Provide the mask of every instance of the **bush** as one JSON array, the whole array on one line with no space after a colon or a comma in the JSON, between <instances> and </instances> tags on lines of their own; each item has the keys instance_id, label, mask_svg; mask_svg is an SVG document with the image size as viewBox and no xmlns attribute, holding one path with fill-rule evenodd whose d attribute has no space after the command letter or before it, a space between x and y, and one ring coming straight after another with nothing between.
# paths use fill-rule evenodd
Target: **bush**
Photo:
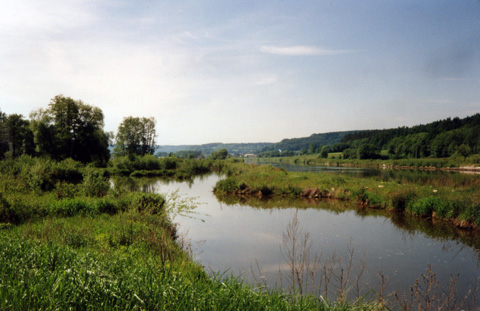
<instances>
[{"instance_id":1,"label":"bush","mask_svg":"<svg viewBox=\"0 0 480 311\"><path fill-rule=\"evenodd\" d=\"M395 210L404 212L410 205L417 195L416 194L413 190L407 190L409 191L404 191L396 193L392 198L392 205Z\"/></svg>"},{"instance_id":2,"label":"bush","mask_svg":"<svg viewBox=\"0 0 480 311\"><path fill-rule=\"evenodd\" d=\"M100 197L105 196L110 188L109 180L104 175L103 171L91 167L87 167L84 172L82 187L84 195L91 197Z\"/></svg>"},{"instance_id":3,"label":"bush","mask_svg":"<svg viewBox=\"0 0 480 311\"><path fill-rule=\"evenodd\" d=\"M93 215L98 214L98 208L93 204L89 204L89 203L77 198L78 199L64 199L59 201L53 202L50 206L49 210L50 214L53 214L65 217L70 217L78 214L89 215Z\"/></svg>"},{"instance_id":4,"label":"bush","mask_svg":"<svg viewBox=\"0 0 480 311\"><path fill-rule=\"evenodd\" d=\"M14 198L12 201L7 201L0 192L0 222L12 223L13 224L18 224L32 217L33 215L33 209L28 207L25 203L20 200Z\"/></svg>"},{"instance_id":5,"label":"bush","mask_svg":"<svg viewBox=\"0 0 480 311\"><path fill-rule=\"evenodd\" d=\"M118 213L120 209L120 207L118 206L113 202L109 200L105 199L101 199L96 202L96 207L99 213L105 213L113 215L114 214Z\"/></svg>"},{"instance_id":6,"label":"bush","mask_svg":"<svg viewBox=\"0 0 480 311\"><path fill-rule=\"evenodd\" d=\"M460 219L466 221L470 223L474 223L478 226L480 226L480 205L475 205L471 205L466 207L464 210L459 216Z\"/></svg>"},{"instance_id":7,"label":"bush","mask_svg":"<svg viewBox=\"0 0 480 311\"><path fill-rule=\"evenodd\" d=\"M411 205L411 210L414 215L430 217L435 211L436 216L443 218L455 218L455 208L451 201L446 200L440 197L434 196L428 196L430 197L421 198Z\"/></svg>"},{"instance_id":8,"label":"bush","mask_svg":"<svg viewBox=\"0 0 480 311\"><path fill-rule=\"evenodd\" d=\"M166 201L162 195L153 193L131 193L131 207L137 211L142 213L155 214L160 214L164 212L164 208Z\"/></svg>"},{"instance_id":9,"label":"bush","mask_svg":"<svg viewBox=\"0 0 480 311\"><path fill-rule=\"evenodd\" d=\"M80 190L78 186L77 185L65 182L57 182L54 192L57 198L57 199L72 198L73 198L79 194Z\"/></svg>"},{"instance_id":10,"label":"bush","mask_svg":"<svg viewBox=\"0 0 480 311\"><path fill-rule=\"evenodd\" d=\"M174 158L170 158L170 157L168 158L163 158L162 161L162 165L164 169L169 170L175 170L177 167L177 160Z\"/></svg>"},{"instance_id":11,"label":"bush","mask_svg":"<svg viewBox=\"0 0 480 311\"><path fill-rule=\"evenodd\" d=\"M233 193L239 190L239 186L234 179L229 177L229 178L224 179L217 182L215 187L214 189L215 193L217 191L227 193Z\"/></svg>"},{"instance_id":12,"label":"bush","mask_svg":"<svg viewBox=\"0 0 480 311\"><path fill-rule=\"evenodd\" d=\"M270 187L266 185L263 185L261 189L260 190L263 196L264 195L269 195L273 194L273 189Z\"/></svg>"}]
</instances>

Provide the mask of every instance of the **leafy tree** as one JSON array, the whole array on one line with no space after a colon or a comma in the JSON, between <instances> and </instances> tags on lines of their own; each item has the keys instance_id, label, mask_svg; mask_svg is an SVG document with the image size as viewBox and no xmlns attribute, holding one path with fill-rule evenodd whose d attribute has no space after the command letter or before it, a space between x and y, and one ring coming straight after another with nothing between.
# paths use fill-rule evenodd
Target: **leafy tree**
<instances>
[{"instance_id":1,"label":"leafy tree","mask_svg":"<svg viewBox=\"0 0 480 311\"><path fill-rule=\"evenodd\" d=\"M375 145L371 144L362 144L359 148L357 152L358 153L357 156L359 159L375 159L379 157L379 156L377 153L378 150L377 149Z\"/></svg>"},{"instance_id":2,"label":"leafy tree","mask_svg":"<svg viewBox=\"0 0 480 311\"><path fill-rule=\"evenodd\" d=\"M320 157L323 158L328 158L328 154L330 151L331 150L329 146L322 146L321 150L320 151Z\"/></svg>"},{"instance_id":3,"label":"leafy tree","mask_svg":"<svg viewBox=\"0 0 480 311\"><path fill-rule=\"evenodd\" d=\"M202 156L202 155L201 151L195 150L183 150L176 152L174 155L180 158L185 158L192 159L197 158Z\"/></svg>"},{"instance_id":4,"label":"leafy tree","mask_svg":"<svg viewBox=\"0 0 480 311\"><path fill-rule=\"evenodd\" d=\"M2 159L9 148L8 143L8 133L6 125L7 115L1 111L0 112L0 159Z\"/></svg>"},{"instance_id":5,"label":"leafy tree","mask_svg":"<svg viewBox=\"0 0 480 311\"><path fill-rule=\"evenodd\" d=\"M471 148L467 145L463 144L459 146L458 145L457 152L458 154L464 157L464 161L465 161L467 157L471 154Z\"/></svg>"},{"instance_id":6,"label":"leafy tree","mask_svg":"<svg viewBox=\"0 0 480 311\"><path fill-rule=\"evenodd\" d=\"M315 154L317 150L317 144L315 142L311 142L309 145L308 154Z\"/></svg>"},{"instance_id":7,"label":"leafy tree","mask_svg":"<svg viewBox=\"0 0 480 311\"><path fill-rule=\"evenodd\" d=\"M11 114L6 118L7 137L9 145L10 152L10 156L14 158L19 156L24 153L33 154L32 145L32 137L31 132L29 128L29 122L23 118L23 116L19 114Z\"/></svg>"},{"instance_id":8,"label":"leafy tree","mask_svg":"<svg viewBox=\"0 0 480 311\"><path fill-rule=\"evenodd\" d=\"M155 150L155 138L156 134L155 127L155 120L153 117L147 118L133 117L129 117L125 118L118 128L118 132L115 139L115 153L118 155L129 155L136 154L138 155L153 154Z\"/></svg>"},{"instance_id":9,"label":"leafy tree","mask_svg":"<svg viewBox=\"0 0 480 311\"><path fill-rule=\"evenodd\" d=\"M214 160L222 160L226 159L228 155L228 151L224 148L218 150L213 152L209 157L210 158Z\"/></svg>"},{"instance_id":10,"label":"leafy tree","mask_svg":"<svg viewBox=\"0 0 480 311\"><path fill-rule=\"evenodd\" d=\"M41 109L36 111L31 114L31 119L37 150L40 154L45 154L59 160L70 158L83 162L91 162L95 161L105 163L109 157L109 152L108 148L110 135L103 130L104 124L104 117L102 109L88 105L79 100L73 100L72 98L61 95L57 95L50 102L48 109Z\"/></svg>"},{"instance_id":11,"label":"leafy tree","mask_svg":"<svg viewBox=\"0 0 480 311\"><path fill-rule=\"evenodd\" d=\"M343 151L343 158L346 159L355 159L357 156L357 150L353 148L348 148Z\"/></svg>"}]
</instances>

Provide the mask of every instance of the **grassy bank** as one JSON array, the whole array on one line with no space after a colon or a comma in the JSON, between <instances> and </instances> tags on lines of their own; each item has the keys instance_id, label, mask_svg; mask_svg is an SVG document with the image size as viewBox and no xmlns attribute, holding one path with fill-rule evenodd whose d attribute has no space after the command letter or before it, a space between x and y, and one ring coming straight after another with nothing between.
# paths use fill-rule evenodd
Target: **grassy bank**
<instances>
[{"instance_id":1,"label":"grassy bank","mask_svg":"<svg viewBox=\"0 0 480 311\"><path fill-rule=\"evenodd\" d=\"M209 276L200 265L192 261L188 240L178 236L176 227L169 218L172 213L181 213L191 207L175 202L169 202L162 195L128 191L119 185L112 187L110 177L119 166L112 165L106 169L90 167L71 160L57 162L46 159L23 157L15 161L0 161L0 254L2 261L0 268L0 310L7 310L174 310L390 310L387 306L400 305L392 297L387 301L385 296L373 294L349 300L341 292L329 301L319 296L298 294L252 286L233 276L219 275ZM230 180L251 174L244 184L251 183L260 176L272 194L276 193L274 183L285 183L286 172L269 168L251 167L237 161L208 163L209 169L220 169L230 176ZM184 161L175 168L198 167L204 167L202 160L197 163ZM299 192L295 185L289 182L284 188ZM142 162L148 163L148 158L140 158L127 163ZM295 180L308 181L308 176L295 176ZM330 183L337 184L342 180L335 177ZM267 190L260 182L258 192ZM155 170L144 165L150 172ZM251 186L240 186L245 190ZM143 167L137 163L136 169Z\"/></svg>"},{"instance_id":2,"label":"grassy bank","mask_svg":"<svg viewBox=\"0 0 480 311\"><path fill-rule=\"evenodd\" d=\"M408 213L420 217L433 219L437 218L446 219L458 226L464 228L477 228L480 224L480 178L469 179L459 183L449 179L429 180L420 182L407 180L385 180L377 178L358 178L341 175L312 173L290 172L268 166L260 166L234 163L227 170L229 176L218 182L215 188L216 194L225 194L265 196L288 196L310 198L326 198L355 201L360 208L369 208L389 210L404 213Z\"/></svg>"},{"instance_id":3,"label":"grassy bank","mask_svg":"<svg viewBox=\"0 0 480 311\"><path fill-rule=\"evenodd\" d=\"M326 302L312 296L288 295L280 291L253 288L238 278L221 275L212 277L207 275L201 266L192 261L187 241L178 236L175 225L170 221L170 214L182 212L183 205L176 202L167 202L162 195L125 191L121 188L111 188L109 169L99 169L82 165L75 161L67 160L61 162L24 157L16 161L0 161L0 254L2 261L0 268L0 309L6 310L241 310L375 310L376 302Z\"/></svg>"},{"instance_id":4,"label":"grassy bank","mask_svg":"<svg viewBox=\"0 0 480 311\"><path fill-rule=\"evenodd\" d=\"M0 310L51 310L55 309L130 310L327 310L347 310L349 305L324 304L311 297L293 297L277 292L255 291L239 280L232 277L224 279L208 277L201 267L191 262L187 253L174 242L169 228L161 225L162 221L158 216L142 215L134 212L115 215L102 215L94 217L75 216L70 218L49 218L1 230L0 236L0 252L3 263L0 268Z\"/></svg>"}]
</instances>

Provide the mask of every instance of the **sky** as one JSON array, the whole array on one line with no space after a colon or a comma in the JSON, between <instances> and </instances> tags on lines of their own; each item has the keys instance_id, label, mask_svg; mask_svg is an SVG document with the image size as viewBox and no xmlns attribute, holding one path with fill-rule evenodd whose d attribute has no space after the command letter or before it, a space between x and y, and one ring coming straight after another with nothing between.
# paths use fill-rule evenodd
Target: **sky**
<instances>
[{"instance_id":1,"label":"sky","mask_svg":"<svg viewBox=\"0 0 480 311\"><path fill-rule=\"evenodd\" d=\"M217 143L277 142L285 138L306 137L314 133L413 126L451 117L466 117L480 112L480 0L370 0L264 1L197 0L175 1L79 0L16 0L0 2L0 110L8 114L19 113L27 118L32 111L47 107L53 97L61 94L102 109L105 116L105 130L115 132L125 116L156 118L157 143L162 145Z\"/></svg>"}]
</instances>

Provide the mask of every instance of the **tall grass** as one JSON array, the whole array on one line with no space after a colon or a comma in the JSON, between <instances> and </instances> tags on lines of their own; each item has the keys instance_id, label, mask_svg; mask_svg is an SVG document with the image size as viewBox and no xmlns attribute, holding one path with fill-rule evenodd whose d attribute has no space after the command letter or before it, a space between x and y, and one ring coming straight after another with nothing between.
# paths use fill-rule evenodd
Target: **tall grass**
<instances>
[{"instance_id":1,"label":"tall grass","mask_svg":"<svg viewBox=\"0 0 480 311\"><path fill-rule=\"evenodd\" d=\"M94 217L76 216L69 218L49 218L0 231L0 254L3 263L0 267L0 310L100 309L105 310L311 310L349 310L351 305L345 302L328 304L310 296L291 296L278 291L254 290L238 278L219 274L210 279L199 265L194 264L174 241L170 224L164 224L159 216L130 212L112 216L104 215ZM371 306L365 305L363 310L374 310Z\"/></svg>"},{"instance_id":2,"label":"tall grass","mask_svg":"<svg viewBox=\"0 0 480 311\"><path fill-rule=\"evenodd\" d=\"M289 196L315 199L330 198L343 200L347 199L358 203L359 207L390 210L403 213L407 213L426 218L438 218L450 220L456 225L465 228L480 227L480 178L461 179L461 183L454 180L458 177L432 180L427 178L417 178L396 180L388 178L367 177L361 178L323 173L289 172L269 166L262 166L237 163L228 167L229 175L217 183L214 190L216 194L222 196L229 194L244 196Z\"/></svg>"}]
</instances>

